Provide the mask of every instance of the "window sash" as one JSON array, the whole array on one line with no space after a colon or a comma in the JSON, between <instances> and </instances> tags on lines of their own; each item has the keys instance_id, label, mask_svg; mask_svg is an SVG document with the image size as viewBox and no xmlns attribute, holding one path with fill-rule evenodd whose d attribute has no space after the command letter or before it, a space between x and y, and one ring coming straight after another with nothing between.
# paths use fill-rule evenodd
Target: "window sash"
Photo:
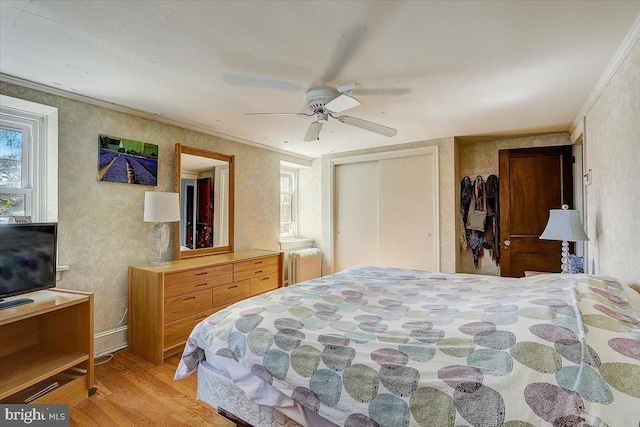
<instances>
[{"instance_id":1,"label":"window sash","mask_svg":"<svg viewBox=\"0 0 640 427\"><path fill-rule=\"evenodd\" d=\"M7 213L4 208L5 207L0 206L0 215L19 216L28 216L30 217L29 213L32 209L31 205L33 197L32 191L29 189L10 189L13 191L5 191L7 192L0 191L0 196L23 196L24 202L23 211L15 213ZM0 205L4 204L4 200L0 200Z\"/></svg>"},{"instance_id":2,"label":"window sash","mask_svg":"<svg viewBox=\"0 0 640 427\"><path fill-rule=\"evenodd\" d=\"M23 119L9 116L5 114L0 114L0 128L22 133L21 162L21 188L33 188L33 175L31 166L33 159L33 140L32 136L34 123L27 119ZM1 186L0 187L0 191L5 192L6 188ZM14 189L16 187L10 187Z\"/></svg>"},{"instance_id":3,"label":"window sash","mask_svg":"<svg viewBox=\"0 0 640 427\"><path fill-rule=\"evenodd\" d=\"M280 223L281 237L293 237L297 236L297 171L292 169L281 167L280 180L281 197L280 198Z\"/></svg>"},{"instance_id":4,"label":"window sash","mask_svg":"<svg viewBox=\"0 0 640 427\"><path fill-rule=\"evenodd\" d=\"M36 213L38 204L38 189L36 177L38 153L34 142L37 138L38 132L38 121L32 118L15 116L4 113L0 115L0 128L22 133L21 162L21 188L0 186L0 194L13 195L23 195L25 199L24 216L30 216L34 221L38 220Z\"/></svg>"}]
</instances>

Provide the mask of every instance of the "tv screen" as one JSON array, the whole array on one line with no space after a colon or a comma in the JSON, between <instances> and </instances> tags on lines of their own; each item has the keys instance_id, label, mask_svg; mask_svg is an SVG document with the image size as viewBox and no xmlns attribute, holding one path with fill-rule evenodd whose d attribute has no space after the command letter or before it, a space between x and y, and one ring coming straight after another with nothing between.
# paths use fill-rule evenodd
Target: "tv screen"
<instances>
[{"instance_id":1,"label":"tv screen","mask_svg":"<svg viewBox=\"0 0 640 427\"><path fill-rule=\"evenodd\" d=\"M38 290L54 287L56 283L56 263L57 223L29 223L27 224L0 224L0 298L4 298Z\"/></svg>"}]
</instances>

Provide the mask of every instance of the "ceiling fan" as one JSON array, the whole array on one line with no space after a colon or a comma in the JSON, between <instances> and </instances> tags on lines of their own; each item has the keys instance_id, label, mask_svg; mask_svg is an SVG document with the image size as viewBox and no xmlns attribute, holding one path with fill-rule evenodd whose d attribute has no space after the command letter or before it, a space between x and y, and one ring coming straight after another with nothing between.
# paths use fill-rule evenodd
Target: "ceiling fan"
<instances>
[{"instance_id":1,"label":"ceiling fan","mask_svg":"<svg viewBox=\"0 0 640 427\"><path fill-rule=\"evenodd\" d=\"M344 123L354 126L388 137L392 137L397 135L397 130L389 127L354 117L345 115L336 115L342 111L362 105L357 99L351 96L351 92L355 89L357 83L350 83L336 87L324 86L313 87L308 90L305 95L307 105L308 113L244 113L247 115L290 115L312 117L316 116L316 120L311 123L304 138L305 142L319 140L319 135L323 124L327 122L330 117Z\"/></svg>"}]
</instances>

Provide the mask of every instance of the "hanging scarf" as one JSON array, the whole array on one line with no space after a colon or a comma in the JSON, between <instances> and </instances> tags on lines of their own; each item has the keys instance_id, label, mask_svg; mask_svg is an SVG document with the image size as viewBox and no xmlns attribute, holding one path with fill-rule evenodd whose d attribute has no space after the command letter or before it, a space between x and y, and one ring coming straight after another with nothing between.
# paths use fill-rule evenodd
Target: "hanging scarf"
<instances>
[{"instance_id":1,"label":"hanging scarf","mask_svg":"<svg viewBox=\"0 0 640 427\"><path fill-rule=\"evenodd\" d=\"M466 224L468 213L470 208L470 204L475 192L475 210L484 210L482 199L484 188L484 182L482 177L478 175L472 184L469 177L465 176L461 183L461 213L463 224ZM475 272L479 271L479 260L484 254L483 249L485 242L484 232L475 230L470 230L465 227L465 234L467 246L472 252Z\"/></svg>"},{"instance_id":2,"label":"hanging scarf","mask_svg":"<svg viewBox=\"0 0 640 427\"><path fill-rule=\"evenodd\" d=\"M500 263L500 235L499 206L499 180L497 176L492 174L486 180L485 186L487 205L488 221L490 218L490 224L486 231L486 238L487 242L490 242L492 259L499 267Z\"/></svg>"},{"instance_id":3,"label":"hanging scarf","mask_svg":"<svg viewBox=\"0 0 640 427\"><path fill-rule=\"evenodd\" d=\"M462 223L460 224L461 230L461 247L472 250L475 272L479 271L479 261L484 255L484 249L490 250L493 261L499 266L500 260L500 241L499 218L499 181L497 176L492 174L488 177L486 183L479 174L473 182L466 175L461 182L461 189L460 210ZM465 226L471 203L475 192L475 210L487 210L487 220L484 231L472 230L466 228ZM486 206L483 205L483 195L486 195Z\"/></svg>"},{"instance_id":4,"label":"hanging scarf","mask_svg":"<svg viewBox=\"0 0 640 427\"><path fill-rule=\"evenodd\" d=\"M461 249L466 249L469 247L467 238L465 225L467 220L470 202L472 197L473 187L472 183L469 177L465 175L461 182L461 187L460 192L461 196L460 211L461 221L459 225L459 235L460 245Z\"/></svg>"}]
</instances>

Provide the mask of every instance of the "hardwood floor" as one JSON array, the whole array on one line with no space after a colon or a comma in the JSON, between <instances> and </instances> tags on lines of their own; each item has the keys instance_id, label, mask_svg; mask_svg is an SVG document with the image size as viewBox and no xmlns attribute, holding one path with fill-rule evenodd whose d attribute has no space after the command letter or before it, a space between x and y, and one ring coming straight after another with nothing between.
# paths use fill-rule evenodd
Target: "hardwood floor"
<instances>
[{"instance_id":1,"label":"hardwood floor","mask_svg":"<svg viewBox=\"0 0 640 427\"><path fill-rule=\"evenodd\" d=\"M138 358L123 350L114 354L114 358L106 364L95 367L95 381L98 388L97 393L70 408L70 426L130 426L134 427L145 426L200 426L233 427L232 423L219 416L212 407L195 399L197 380L195 375L179 381L174 381L173 377L179 361L179 355L167 359L163 365L157 366Z\"/></svg>"}]
</instances>

